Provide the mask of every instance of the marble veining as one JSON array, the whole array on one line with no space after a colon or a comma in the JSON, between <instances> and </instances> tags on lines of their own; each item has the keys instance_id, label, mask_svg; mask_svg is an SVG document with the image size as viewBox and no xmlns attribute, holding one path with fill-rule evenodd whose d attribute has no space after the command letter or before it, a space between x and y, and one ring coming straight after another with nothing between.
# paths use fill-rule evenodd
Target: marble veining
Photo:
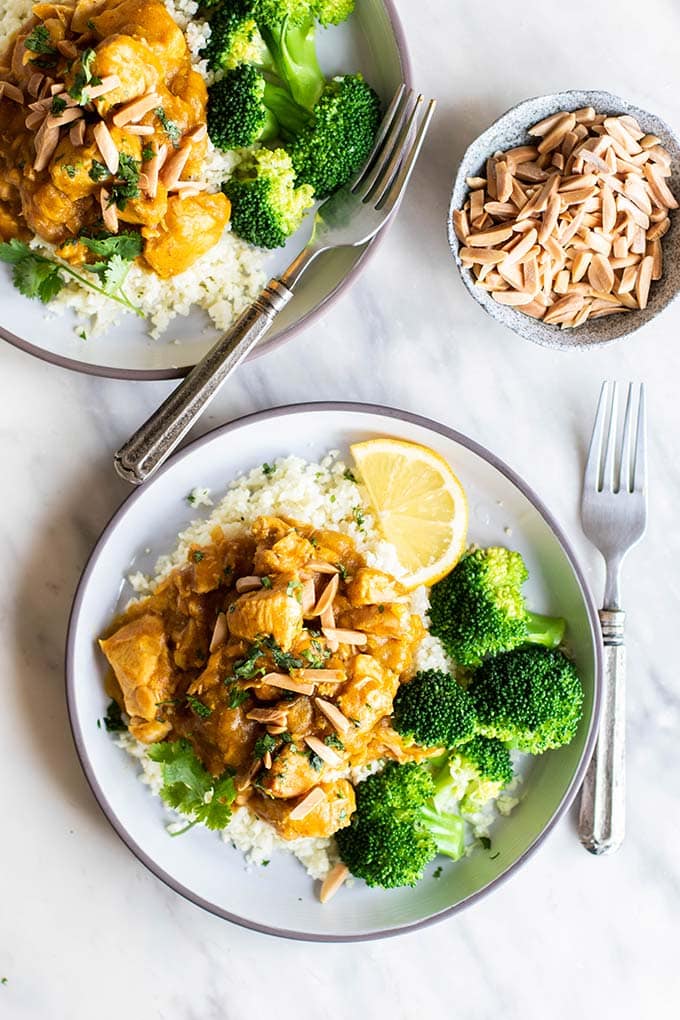
<instances>
[{"instance_id":1,"label":"marble veining","mask_svg":"<svg viewBox=\"0 0 680 1020\"><path fill-rule=\"evenodd\" d=\"M563 41L564 7L527 0L521 5L440 0L418 5L402 0L402 14L411 42L418 87L442 100L433 130L399 220L357 287L310 332L238 372L197 430L267 406L311 399L361 400L398 406L437 418L491 447L536 487L570 534L596 593L601 591L603 566L577 525L579 480L600 381L603 377L645 380L649 394L651 507L648 537L625 564L623 591L628 618L628 836L623 851L609 859L592 859L577 843L574 812L557 827L537 856L493 896L440 926L382 943L330 946L287 943L237 929L187 904L145 871L112 833L86 786L70 742L63 693L63 646L69 608L81 569L97 535L127 492L111 466L111 453L169 392L171 383L135 384L76 376L31 359L6 345L0 349L2 389L0 408L2 603L0 746L3 752L0 936L1 1020L112 1020L122 1015L147 1020L242 1020L250 1016L415 1019L454 1014L466 1020L601 1017L675 1016L680 992L676 950L680 876L675 832L680 706L672 643L680 605L677 452L680 306L675 305L622 345L583 353L552 352L522 341L485 315L466 293L450 260L443 223L455 166L466 146L504 110L525 97L568 88L606 88L680 127L679 13L667 0L574 0L568 7L569 42Z\"/></svg>"}]
</instances>

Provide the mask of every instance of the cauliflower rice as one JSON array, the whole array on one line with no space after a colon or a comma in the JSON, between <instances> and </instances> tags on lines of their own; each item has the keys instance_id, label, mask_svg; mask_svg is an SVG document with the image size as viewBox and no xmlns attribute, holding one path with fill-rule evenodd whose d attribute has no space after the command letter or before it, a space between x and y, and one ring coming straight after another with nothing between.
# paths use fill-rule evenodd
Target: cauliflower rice
<instances>
[{"instance_id":1,"label":"cauliflower rice","mask_svg":"<svg viewBox=\"0 0 680 1020\"><path fill-rule=\"evenodd\" d=\"M258 295L266 280L264 264L268 255L237 237L227 228L220 242L187 271L166 281L136 265L132 266L125 285L126 294L148 319L150 336L157 338L166 331L175 315L187 316L194 305L206 311L217 328L222 331L228 328L242 311ZM50 303L47 317L74 311L79 321L74 331L81 339L102 334L132 314L115 302L72 281ZM210 83L214 78L199 55L210 34L210 25L204 20L192 20L200 7L196 0L165 0L165 7L185 33L195 69ZM220 153L210 142L202 177L211 193L218 192L224 180L231 176L239 161L237 153ZM4 49L10 38L31 15L34 0L0 0L0 52ZM54 248L37 238L31 246L49 254Z\"/></svg>"},{"instance_id":2,"label":"cauliflower rice","mask_svg":"<svg viewBox=\"0 0 680 1020\"><path fill-rule=\"evenodd\" d=\"M193 521L179 536L178 544L173 552L158 558L153 577L137 572L128 578L136 600L150 594L159 581L185 562L192 544L204 545L210 542L212 529L219 526L227 536L236 536L248 529L260 515L283 515L309 523L317 529L332 529L350 535L369 564L399 577L404 573L393 546L381 537L370 509L363 500L360 487L354 480L336 451L332 451L318 463L310 463L294 455L279 459L271 465L261 465L235 480L208 516ZM222 834L222 838L244 854L247 865L257 865L269 860L276 850L294 854L313 879L323 880L338 859L335 838L308 838L291 841L282 840L272 827L245 808L239 808ZM117 735L117 744L140 762L142 770L139 778L158 796L162 784L160 766L146 756L146 746L127 733ZM454 672L454 667L438 639L428 633L417 648L415 670L438 669ZM495 817L493 807L488 806L484 811L468 817L467 843L470 850L478 836L486 836ZM427 627L429 603L427 590L423 586L411 593L411 611L420 616ZM192 506L213 506L210 490L197 486L187 497ZM351 770L349 777L356 784L381 767L379 762ZM187 822L174 812L169 811L169 832L183 827ZM507 794L514 789L510 787L502 794L504 814L518 801Z\"/></svg>"}]
</instances>

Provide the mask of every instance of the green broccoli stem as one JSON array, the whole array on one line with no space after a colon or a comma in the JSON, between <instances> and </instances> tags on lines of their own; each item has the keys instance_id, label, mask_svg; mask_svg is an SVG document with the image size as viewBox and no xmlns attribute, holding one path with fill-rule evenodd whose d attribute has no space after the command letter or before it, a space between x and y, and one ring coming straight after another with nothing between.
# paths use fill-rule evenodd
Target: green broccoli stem
<instances>
[{"instance_id":1,"label":"green broccoli stem","mask_svg":"<svg viewBox=\"0 0 680 1020\"><path fill-rule=\"evenodd\" d=\"M267 82L264 91L263 101L268 113L268 117L286 140L292 140L307 126L311 119L311 114L292 99L287 90L277 85ZM260 138L266 141L276 135Z\"/></svg>"},{"instance_id":2,"label":"green broccoli stem","mask_svg":"<svg viewBox=\"0 0 680 1020\"><path fill-rule=\"evenodd\" d=\"M319 65L316 49L315 28L314 20L310 19L300 26L291 26L287 17L281 23L273 27L262 26L261 33L274 62L278 76L285 82L294 100L303 107L311 111L320 97L325 84L325 79Z\"/></svg>"},{"instance_id":3,"label":"green broccoli stem","mask_svg":"<svg viewBox=\"0 0 680 1020\"><path fill-rule=\"evenodd\" d=\"M424 806L420 812L428 829L436 842L438 852L455 860L460 859L464 852L464 822L460 816L447 812L438 812L434 807Z\"/></svg>"},{"instance_id":4,"label":"green broccoli stem","mask_svg":"<svg viewBox=\"0 0 680 1020\"><path fill-rule=\"evenodd\" d=\"M565 620L561 618L551 617L528 612L526 616L527 634L527 640L532 643L542 645L549 648L554 648L560 645L563 639L566 627Z\"/></svg>"}]
</instances>

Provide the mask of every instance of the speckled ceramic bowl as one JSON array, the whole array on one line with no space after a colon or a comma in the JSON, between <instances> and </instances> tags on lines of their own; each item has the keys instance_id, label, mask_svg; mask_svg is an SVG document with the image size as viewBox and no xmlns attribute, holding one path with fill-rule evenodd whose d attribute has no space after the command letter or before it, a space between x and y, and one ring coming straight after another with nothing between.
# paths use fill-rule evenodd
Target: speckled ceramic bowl
<instances>
[{"instance_id":1,"label":"speckled ceramic bowl","mask_svg":"<svg viewBox=\"0 0 680 1020\"><path fill-rule=\"evenodd\" d=\"M562 330L559 326L547 325L524 314L520 310L496 303L488 292L476 286L471 271L462 265L460 257L460 243L454 232L452 218L453 211L462 207L468 190L465 178L482 174L486 159L497 150L502 151L532 141L527 133L529 126L561 110L570 110L591 106L599 113L634 116L646 132L657 135L672 157L673 173L668 183L673 191L680 196L680 142L669 126L656 116L604 91L573 90L525 100L504 114L476 139L463 156L454 184L448 219L448 234L450 247L465 286L475 299L493 317L523 337L541 345L562 350L582 349L613 342L630 335L661 312L676 296L680 287L680 209L671 215L671 227L663 239L664 271L662 279L652 283L648 304L645 310L595 319L571 330Z\"/></svg>"}]
</instances>

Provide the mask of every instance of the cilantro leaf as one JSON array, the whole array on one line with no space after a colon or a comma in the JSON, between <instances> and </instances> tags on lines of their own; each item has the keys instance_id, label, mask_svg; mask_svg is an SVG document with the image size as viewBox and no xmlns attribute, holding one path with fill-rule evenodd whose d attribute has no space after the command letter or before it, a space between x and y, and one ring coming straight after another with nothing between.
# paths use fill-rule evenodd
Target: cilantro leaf
<instances>
[{"instance_id":1,"label":"cilantro leaf","mask_svg":"<svg viewBox=\"0 0 680 1020\"><path fill-rule=\"evenodd\" d=\"M153 110L160 123L165 133L173 145L174 148L178 148L182 133L178 125L169 119L163 107L161 106Z\"/></svg>"},{"instance_id":2,"label":"cilantro leaf","mask_svg":"<svg viewBox=\"0 0 680 1020\"><path fill-rule=\"evenodd\" d=\"M53 44L49 30L44 24L38 24L24 40L24 45L25 49L38 54L42 54L55 55L57 51Z\"/></svg>"},{"instance_id":3,"label":"cilantro leaf","mask_svg":"<svg viewBox=\"0 0 680 1020\"><path fill-rule=\"evenodd\" d=\"M89 176L93 182L97 183L109 176L109 170L105 164L95 159L92 163L91 167L89 171Z\"/></svg>"},{"instance_id":4,"label":"cilantro leaf","mask_svg":"<svg viewBox=\"0 0 680 1020\"><path fill-rule=\"evenodd\" d=\"M0 261L11 264L15 264L28 256L31 256L32 252L27 244L14 238L7 242L0 244Z\"/></svg>"},{"instance_id":5,"label":"cilantro leaf","mask_svg":"<svg viewBox=\"0 0 680 1020\"><path fill-rule=\"evenodd\" d=\"M122 718L122 714L121 709L117 702L112 699L108 706L104 721L105 727L107 732L112 732L125 731L127 727Z\"/></svg>"},{"instance_id":6,"label":"cilantro leaf","mask_svg":"<svg viewBox=\"0 0 680 1020\"><path fill-rule=\"evenodd\" d=\"M143 243L140 233L127 232L114 235L104 235L97 237L80 236L79 240L88 250L104 259L108 259L116 255L127 261L133 261L141 254Z\"/></svg>"},{"instance_id":7,"label":"cilantro leaf","mask_svg":"<svg viewBox=\"0 0 680 1020\"><path fill-rule=\"evenodd\" d=\"M186 699L189 706L195 715L202 719L209 718L214 710L207 705L198 698L193 695L187 695Z\"/></svg>"},{"instance_id":8,"label":"cilantro leaf","mask_svg":"<svg viewBox=\"0 0 680 1020\"><path fill-rule=\"evenodd\" d=\"M173 742L163 742L150 745L148 752L149 757L160 764L163 782L160 793L162 800L170 807L211 829L223 829L228 823L231 816L231 805L237 794L233 778L233 771L228 769L216 779L210 775L196 756L190 744L185 739Z\"/></svg>"},{"instance_id":9,"label":"cilantro leaf","mask_svg":"<svg viewBox=\"0 0 680 1020\"><path fill-rule=\"evenodd\" d=\"M44 303L48 302L64 288L65 282L60 273L58 265L37 257L28 256L14 264L13 281L17 289L25 296L31 298L37 298Z\"/></svg>"},{"instance_id":10,"label":"cilantro leaf","mask_svg":"<svg viewBox=\"0 0 680 1020\"><path fill-rule=\"evenodd\" d=\"M266 733L256 741L253 750L253 757L255 760L259 760L263 758L267 752L271 753L277 747L277 740L271 735Z\"/></svg>"}]
</instances>

